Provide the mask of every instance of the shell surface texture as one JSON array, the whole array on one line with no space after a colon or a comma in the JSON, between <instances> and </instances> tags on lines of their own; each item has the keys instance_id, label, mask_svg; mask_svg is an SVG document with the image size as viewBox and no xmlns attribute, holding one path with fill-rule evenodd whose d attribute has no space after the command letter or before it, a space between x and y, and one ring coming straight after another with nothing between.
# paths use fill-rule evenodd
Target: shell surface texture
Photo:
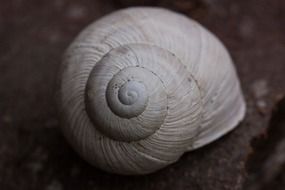
<instances>
[{"instance_id":1,"label":"shell surface texture","mask_svg":"<svg viewBox=\"0 0 285 190\"><path fill-rule=\"evenodd\" d=\"M131 175L151 173L177 161L185 152L198 148L215 140L233 129L243 119L245 112L245 104L236 72L228 52L219 40L212 34L198 23L184 16L165 9L140 7L120 10L104 17L93 23L83 30L69 47L65 53L62 66L59 93L59 107L63 122L62 126L64 134L75 150L86 160L93 165L106 171L121 174Z\"/></svg>"}]
</instances>

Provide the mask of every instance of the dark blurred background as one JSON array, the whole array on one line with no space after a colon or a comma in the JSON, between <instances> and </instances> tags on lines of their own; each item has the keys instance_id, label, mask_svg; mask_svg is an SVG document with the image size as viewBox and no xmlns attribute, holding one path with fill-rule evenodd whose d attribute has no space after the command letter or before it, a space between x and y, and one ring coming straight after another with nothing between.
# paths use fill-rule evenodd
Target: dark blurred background
<instances>
[{"instance_id":1,"label":"dark blurred background","mask_svg":"<svg viewBox=\"0 0 285 190\"><path fill-rule=\"evenodd\" d=\"M115 189L182 190L186 189L197 190L246 190L285 189L285 101L281 100L285 93L285 0L178 0L174 1L166 0L76 0L50 0L46 1L32 0L0 0L0 190L76 190ZM74 152L64 138L59 129L59 120L56 112L55 95L55 86L57 78L57 74L63 52L79 32L87 25L97 19L117 9L139 5L158 6L168 8L184 14L195 19L219 37L231 54L238 72L247 103L247 114L245 119L238 128L221 139L201 149L186 154L176 163L155 173L144 176L122 176L106 173L89 165Z\"/></svg>"}]
</instances>

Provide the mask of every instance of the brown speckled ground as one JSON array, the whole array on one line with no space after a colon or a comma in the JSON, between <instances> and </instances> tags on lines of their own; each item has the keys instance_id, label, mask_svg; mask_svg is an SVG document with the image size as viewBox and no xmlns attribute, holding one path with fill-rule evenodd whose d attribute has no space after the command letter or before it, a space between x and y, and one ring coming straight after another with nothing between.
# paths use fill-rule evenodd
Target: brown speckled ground
<instances>
[{"instance_id":1,"label":"brown speckled ground","mask_svg":"<svg viewBox=\"0 0 285 190\"><path fill-rule=\"evenodd\" d=\"M87 0L78 1L72 0L52 0L48 1L28 0L2 0L0 4L0 190L73 190L84 189L88 190L103 189L143 189L154 190L158 189L197 190L230 190L253 189L258 170L247 166L255 163L247 160L255 160L260 154L260 150L252 149L250 143L254 136L264 133L268 125L273 106L285 93L285 0L279 0L197 0L191 1L181 0L177 1L161 0L154 3L150 0L145 1L119 0L114 1L108 0L103 1ZM149 5L164 6L181 12L196 19L221 39L230 51L237 68L241 81L248 107L246 118L240 126L228 135L204 148L184 155L180 161L156 173L147 176L133 177L120 176L106 173L92 167L78 157L65 140L59 130L59 124L56 112L54 97L56 76L62 53L73 39L87 24L116 9L131 5L138 5L138 2L144 2ZM279 178L274 183L274 189L284 189L285 177L281 170L278 174ZM278 126L285 127L283 119L283 124L270 124L271 127ZM278 141L285 138L281 136ZM248 155L253 152L253 156Z\"/></svg>"}]
</instances>

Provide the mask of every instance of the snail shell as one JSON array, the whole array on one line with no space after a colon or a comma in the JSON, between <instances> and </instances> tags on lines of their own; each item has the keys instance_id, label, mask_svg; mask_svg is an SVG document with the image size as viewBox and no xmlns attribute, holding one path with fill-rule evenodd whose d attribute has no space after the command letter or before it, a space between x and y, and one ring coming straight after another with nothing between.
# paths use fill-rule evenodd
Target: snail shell
<instances>
[{"instance_id":1,"label":"snail shell","mask_svg":"<svg viewBox=\"0 0 285 190\"><path fill-rule=\"evenodd\" d=\"M110 172L124 174L141 174L150 173L162 168L178 160L185 152L198 148L215 140L231 130L243 119L245 112L245 104L236 72L228 52L216 37L196 22L182 15L161 8L145 8L141 7L121 10L104 17L87 27L75 40L70 46L65 54L62 68L60 86L60 109L62 114L64 134L75 149L86 160L97 167Z\"/></svg>"}]
</instances>

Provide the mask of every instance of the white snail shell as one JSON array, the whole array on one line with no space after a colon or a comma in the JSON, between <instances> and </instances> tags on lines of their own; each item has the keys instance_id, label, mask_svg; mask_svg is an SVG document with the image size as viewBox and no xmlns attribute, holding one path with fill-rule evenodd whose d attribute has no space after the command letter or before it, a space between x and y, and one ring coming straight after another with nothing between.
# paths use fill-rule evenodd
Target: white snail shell
<instances>
[{"instance_id":1,"label":"white snail shell","mask_svg":"<svg viewBox=\"0 0 285 190\"><path fill-rule=\"evenodd\" d=\"M60 109L63 117L63 131L70 142L83 158L97 167L110 172L124 174L141 174L150 173L162 168L178 160L185 152L205 145L215 140L231 130L243 119L245 112L245 104L236 72L228 52L216 37L196 22L182 15L160 8L142 8L125 9L113 13L93 23L80 34L67 50L62 68L60 87Z\"/></svg>"}]
</instances>

